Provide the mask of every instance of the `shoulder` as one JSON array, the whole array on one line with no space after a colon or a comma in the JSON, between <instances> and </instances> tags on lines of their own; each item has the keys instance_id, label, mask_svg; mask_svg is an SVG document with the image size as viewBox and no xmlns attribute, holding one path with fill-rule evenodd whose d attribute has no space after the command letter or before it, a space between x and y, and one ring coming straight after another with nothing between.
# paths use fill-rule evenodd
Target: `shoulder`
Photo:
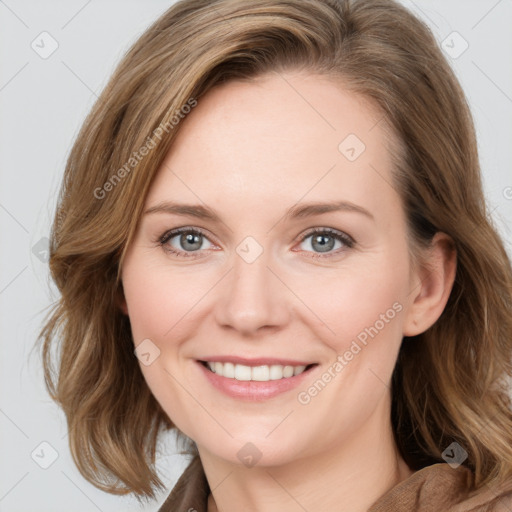
<instances>
[{"instance_id":1,"label":"shoulder","mask_svg":"<svg viewBox=\"0 0 512 512\"><path fill-rule=\"evenodd\" d=\"M455 469L446 464L434 464L418 471L392 489L382 497L367 512L401 512L412 511L425 512L442 510L448 512L512 512L512 481L497 488L484 487L478 490L473 490L473 475L469 469L461 466Z\"/></svg>"},{"instance_id":2,"label":"shoulder","mask_svg":"<svg viewBox=\"0 0 512 512\"><path fill-rule=\"evenodd\" d=\"M497 488L486 487L472 491L473 475L470 470L461 466L455 469L446 464L434 464L418 471L386 493L367 512L430 512L434 511L453 512L512 512L512 480ZM208 495L210 490L199 456L195 456L190 463L161 507L158 512L206 512Z\"/></svg>"},{"instance_id":3,"label":"shoulder","mask_svg":"<svg viewBox=\"0 0 512 512\"><path fill-rule=\"evenodd\" d=\"M158 512L188 512L192 511L199 512L207 512L207 501L210 490L199 456L194 456L165 501L158 510Z\"/></svg>"}]
</instances>

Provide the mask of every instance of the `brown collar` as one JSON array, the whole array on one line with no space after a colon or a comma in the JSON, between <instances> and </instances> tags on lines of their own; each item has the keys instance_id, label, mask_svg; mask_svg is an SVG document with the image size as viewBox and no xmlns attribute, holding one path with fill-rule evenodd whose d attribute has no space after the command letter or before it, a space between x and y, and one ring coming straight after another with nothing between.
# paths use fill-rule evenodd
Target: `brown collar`
<instances>
[{"instance_id":1,"label":"brown collar","mask_svg":"<svg viewBox=\"0 0 512 512\"><path fill-rule=\"evenodd\" d=\"M476 492L471 492L473 476L470 470L461 466L453 470L448 464L440 463L423 468L387 492L371 506L368 512L512 512L512 485L503 486L499 491L486 488ZM207 512L207 505L210 489L199 456L195 455L158 512Z\"/></svg>"}]
</instances>

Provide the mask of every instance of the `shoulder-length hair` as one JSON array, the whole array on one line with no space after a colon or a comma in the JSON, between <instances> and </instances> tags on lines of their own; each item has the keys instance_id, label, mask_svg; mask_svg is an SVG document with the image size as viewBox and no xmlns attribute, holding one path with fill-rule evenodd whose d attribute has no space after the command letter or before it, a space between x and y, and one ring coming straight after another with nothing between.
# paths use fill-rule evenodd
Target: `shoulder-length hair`
<instances>
[{"instance_id":1,"label":"shoulder-length hair","mask_svg":"<svg viewBox=\"0 0 512 512\"><path fill-rule=\"evenodd\" d=\"M232 79L245 80L266 73L297 69L338 80L341 86L374 102L394 135L390 150L394 159L393 178L407 217L411 255L417 262L437 230L449 234L458 253L455 282L445 310L435 324L419 336L404 338L392 382L392 422L398 449L413 470L442 460L442 452L455 440L469 453L464 465L473 471L475 488L498 483L510 477L512 465L512 419L507 383L512 373L512 270L505 248L492 223L483 196L474 126L465 95L430 30L405 8L392 0L184 0L173 5L141 36L123 58L83 124L68 158L51 236L50 272L61 294L41 333L43 363L47 388L66 413L72 457L83 476L99 488L114 494L134 493L138 497L155 497L155 490L164 487L155 470L157 442L162 431L175 428L146 385L134 352L129 320L118 307L123 291L119 271L141 214L148 188L179 130L181 119L213 86ZM59 349L56 363L53 359L53 349Z\"/></svg>"}]
</instances>

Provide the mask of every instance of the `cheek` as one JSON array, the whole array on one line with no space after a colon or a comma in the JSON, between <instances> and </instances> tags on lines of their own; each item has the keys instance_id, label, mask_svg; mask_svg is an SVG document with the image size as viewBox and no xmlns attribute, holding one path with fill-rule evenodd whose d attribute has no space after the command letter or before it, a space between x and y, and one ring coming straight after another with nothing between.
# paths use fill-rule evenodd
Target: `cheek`
<instances>
[{"instance_id":1,"label":"cheek","mask_svg":"<svg viewBox=\"0 0 512 512\"><path fill-rule=\"evenodd\" d=\"M400 267L394 258L376 258L373 265L368 264L357 270L352 268L335 279L325 280L326 286L314 288L310 285L306 303L332 332L320 338L332 351L323 373L317 379L307 383L300 391L298 402L305 407L303 421L316 421L313 417L322 417L327 407L330 411L330 417L335 425L345 424L347 418L351 419L346 425L346 435L366 421L386 394L402 339L402 321L408 287L407 274L404 270L408 266ZM303 287L303 293L307 293L308 287ZM343 404L340 408L333 404Z\"/></svg>"},{"instance_id":2,"label":"cheek","mask_svg":"<svg viewBox=\"0 0 512 512\"><path fill-rule=\"evenodd\" d=\"M188 320L199 300L205 292L199 289L197 281L191 286L190 279L174 270L170 273L168 265L140 256L140 252L126 256L122 276L124 293L128 309L132 334L135 347L148 338L157 347L147 344L152 360L148 366L141 361L139 364L145 380L153 395L179 429L189 432L198 412L190 403L190 398L184 391L178 382L185 382L184 376L177 372L182 340L193 334L193 328Z\"/></svg>"},{"instance_id":3,"label":"cheek","mask_svg":"<svg viewBox=\"0 0 512 512\"><path fill-rule=\"evenodd\" d=\"M338 275L332 275L322 281L322 287L307 280L302 283L302 292L306 303L317 317L321 319L332 335L327 337L330 346L338 354L348 350L352 342L357 339L364 345L365 341L376 338L401 339L401 313L405 306L404 301L407 295L408 285L406 265L402 267L393 262L392 258L376 261L374 265L366 264L358 268L353 267L341 270Z\"/></svg>"},{"instance_id":4,"label":"cheek","mask_svg":"<svg viewBox=\"0 0 512 512\"><path fill-rule=\"evenodd\" d=\"M128 259L123 272L123 286L133 335L135 343L146 338L161 340L175 333L186 321L187 316L193 313L194 309L199 303L209 288L208 276L202 274L200 279L191 279L190 273L186 274L174 268L170 270L168 265L160 263L154 264L150 261L139 261L135 259Z\"/></svg>"}]
</instances>

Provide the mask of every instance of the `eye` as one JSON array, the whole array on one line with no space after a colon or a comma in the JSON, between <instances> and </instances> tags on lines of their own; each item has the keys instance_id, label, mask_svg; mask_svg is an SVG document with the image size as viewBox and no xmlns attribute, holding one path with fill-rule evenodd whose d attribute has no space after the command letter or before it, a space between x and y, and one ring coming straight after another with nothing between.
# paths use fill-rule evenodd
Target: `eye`
<instances>
[{"instance_id":1,"label":"eye","mask_svg":"<svg viewBox=\"0 0 512 512\"><path fill-rule=\"evenodd\" d=\"M200 257L201 251L217 248L208 238L204 232L196 228L187 227L183 227L168 231L159 237L158 244L167 252L182 257ZM328 228L315 228L301 238L300 242L299 249L306 252L313 252L312 257L329 257L340 253L345 249L354 247L355 242L351 237L342 232Z\"/></svg>"},{"instance_id":2,"label":"eye","mask_svg":"<svg viewBox=\"0 0 512 512\"><path fill-rule=\"evenodd\" d=\"M212 248L215 245L211 243L203 232L194 228L185 227L169 231L163 234L159 239L159 243L165 251L172 253L178 256L182 256L186 257L197 256L194 254L186 254Z\"/></svg>"},{"instance_id":3,"label":"eye","mask_svg":"<svg viewBox=\"0 0 512 512\"><path fill-rule=\"evenodd\" d=\"M343 247L348 248L352 248L355 242L352 238L344 233L328 228L316 228L301 238L300 249L309 252L313 252L318 253L312 256L315 257L328 257L332 255L338 254Z\"/></svg>"}]
</instances>

